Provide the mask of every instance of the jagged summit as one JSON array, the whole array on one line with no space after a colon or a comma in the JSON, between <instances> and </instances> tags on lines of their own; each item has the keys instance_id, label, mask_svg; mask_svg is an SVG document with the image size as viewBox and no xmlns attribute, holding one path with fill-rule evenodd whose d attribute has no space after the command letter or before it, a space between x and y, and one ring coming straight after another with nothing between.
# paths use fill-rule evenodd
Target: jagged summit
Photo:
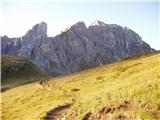
<instances>
[{"instance_id":1,"label":"jagged summit","mask_svg":"<svg viewBox=\"0 0 160 120\"><path fill-rule=\"evenodd\" d=\"M138 34L130 30L114 24L106 24L103 22L96 20L88 27L86 27L85 23L81 21L76 23L69 27L67 31L60 34L54 37L47 37L47 24L44 22L37 24L30 30L21 38L15 38L17 39L2 37L1 43L2 49L1 47L2 54L17 55L29 59L42 70L46 73L52 75L63 75L76 72L95 67L121 60L125 58L144 53L149 53L154 50L146 43L142 39Z\"/></svg>"},{"instance_id":2,"label":"jagged summit","mask_svg":"<svg viewBox=\"0 0 160 120\"><path fill-rule=\"evenodd\" d=\"M98 20L96 20L92 22L90 26L105 26L107 25L103 22Z\"/></svg>"},{"instance_id":3,"label":"jagged summit","mask_svg":"<svg viewBox=\"0 0 160 120\"><path fill-rule=\"evenodd\" d=\"M64 29L64 32L66 32L70 30L77 31L77 30L80 31L87 28L86 27L86 26L84 22L82 21L80 21L76 23L71 26Z\"/></svg>"},{"instance_id":4,"label":"jagged summit","mask_svg":"<svg viewBox=\"0 0 160 120\"><path fill-rule=\"evenodd\" d=\"M38 24L37 24L32 27L33 28L29 30L26 34L28 36L34 36L32 35L36 36L38 35L39 36L47 36L47 23L43 22L42 22Z\"/></svg>"},{"instance_id":5,"label":"jagged summit","mask_svg":"<svg viewBox=\"0 0 160 120\"><path fill-rule=\"evenodd\" d=\"M85 23L82 21L80 21L76 23L71 26L72 27L86 27Z\"/></svg>"},{"instance_id":6,"label":"jagged summit","mask_svg":"<svg viewBox=\"0 0 160 120\"><path fill-rule=\"evenodd\" d=\"M42 23L36 24L35 27L34 25L32 29L35 33L40 34L47 35L47 24L44 22L40 22Z\"/></svg>"},{"instance_id":7,"label":"jagged summit","mask_svg":"<svg viewBox=\"0 0 160 120\"><path fill-rule=\"evenodd\" d=\"M69 28L74 31L79 31L80 32L86 29L87 29L87 28L84 22L83 21L79 21L81 22L78 22L74 24Z\"/></svg>"}]
</instances>

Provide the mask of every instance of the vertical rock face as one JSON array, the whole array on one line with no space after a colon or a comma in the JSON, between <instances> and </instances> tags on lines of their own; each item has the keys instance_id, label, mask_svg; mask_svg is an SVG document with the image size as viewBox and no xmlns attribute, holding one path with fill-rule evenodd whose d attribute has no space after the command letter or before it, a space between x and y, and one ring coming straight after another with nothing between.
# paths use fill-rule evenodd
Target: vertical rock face
<instances>
[{"instance_id":1,"label":"vertical rock face","mask_svg":"<svg viewBox=\"0 0 160 120\"><path fill-rule=\"evenodd\" d=\"M21 44L22 44L21 38L9 38L6 36L2 37L1 38L1 52L2 54L15 55L17 54L19 49L21 48Z\"/></svg>"},{"instance_id":2,"label":"vertical rock face","mask_svg":"<svg viewBox=\"0 0 160 120\"><path fill-rule=\"evenodd\" d=\"M132 56L143 53L149 53L154 51L148 44L144 42L138 34L128 28L124 28L118 25L112 24L106 24L100 21L95 21L87 28L83 22L79 22L66 29L61 34L54 37L47 37L47 24L44 22L36 25L23 36L20 38L8 38L7 36L1 37L1 41L2 45L1 49L3 54L16 55L24 57L29 59L36 65L44 71L44 72L54 76L68 74L84 70L90 68L113 62L119 60Z\"/></svg>"}]
</instances>

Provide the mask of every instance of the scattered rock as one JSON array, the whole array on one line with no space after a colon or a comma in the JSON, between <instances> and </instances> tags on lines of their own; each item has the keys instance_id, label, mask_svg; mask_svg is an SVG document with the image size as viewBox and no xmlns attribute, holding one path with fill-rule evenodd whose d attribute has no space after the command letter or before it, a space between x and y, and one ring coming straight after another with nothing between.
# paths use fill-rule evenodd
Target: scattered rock
<instances>
[{"instance_id":1,"label":"scattered rock","mask_svg":"<svg viewBox=\"0 0 160 120\"><path fill-rule=\"evenodd\" d=\"M90 112L88 112L83 118L82 120L89 120L90 117L92 113Z\"/></svg>"},{"instance_id":2,"label":"scattered rock","mask_svg":"<svg viewBox=\"0 0 160 120\"><path fill-rule=\"evenodd\" d=\"M76 88L71 89L72 92L76 92L81 90L77 88Z\"/></svg>"},{"instance_id":3,"label":"scattered rock","mask_svg":"<svg viewBox=\"0 0 160 120\"><path fill-rule=\"evenodd\" d=\"M47 113L46 118L45 116L44 120L65 120L66 119L67 111L70 107L70 104L65 104L67 105L60 106Z\"/></svg>"},{"instance_id":4,"label":"scattered rock","mask_svg":"<svg viewBox=\"0 0 160 120\"><path fill-rule=\"evenodd\" d=\"M128 101L124 101L123 103L117 106L110 105L112 106L108 107L101 108L103 109L101 110L97 113L93 113L85 120L134 120L135 118L131 116L127 117L129 116L120 115L116 116L113 116L115 112L123 111L131 109L133 109L133 107L135 107L133 103Z\"/></svg>"}]
</instances>

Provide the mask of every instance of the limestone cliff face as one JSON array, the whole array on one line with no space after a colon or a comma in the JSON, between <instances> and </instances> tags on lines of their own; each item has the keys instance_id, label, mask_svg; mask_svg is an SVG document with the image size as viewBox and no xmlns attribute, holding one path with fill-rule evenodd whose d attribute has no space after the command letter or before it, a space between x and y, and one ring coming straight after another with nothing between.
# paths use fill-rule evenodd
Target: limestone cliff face
<instances>
[{"instance_id":1,"label":"limestone cliff face","mask_svg":"<svg viewBox=\"0 0 160 120\"><path fill-rule=\"evenodd\" d=\"M87 28L83 22L79 22L75 24L68 28L60 34L54 37L47 37L47 24L44 22L36 25L23 36L20 38L8 38L7 36L1 37L1 42L2 46L1 49L3 54L16 55L24 57L29 59L46 73L53 75L61 75L68 74L99 66L113 62L132 56L143 53L149 53L155 51L146 43L145 43L139 35L133 31L125 27L125 28L118 25L112 24L106 24L100 21L95 21Z\"/></svg>"}]
</instances>

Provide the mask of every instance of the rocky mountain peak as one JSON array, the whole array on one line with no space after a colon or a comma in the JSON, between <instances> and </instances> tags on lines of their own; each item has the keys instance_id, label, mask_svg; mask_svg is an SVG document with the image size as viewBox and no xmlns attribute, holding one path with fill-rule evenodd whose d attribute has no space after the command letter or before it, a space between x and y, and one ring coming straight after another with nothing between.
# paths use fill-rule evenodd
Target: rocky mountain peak
<instances>
[{"instance_id":1,"label":"rocky mountain peak","mask_svg":"<svg viewBox=\"0 0 160 120\"><path fill-rule=\"evenodd\" d=\"M36 24L35 27L34 25L32 29L35 33L43 35L47 35L47 24L44 22L40 22L42 23Z\"/></svg>"},{"instance_id":2,"label":"rocky mountain peak","mask_svg":"<svg viewBox=\"0 0 160 120\"><path fill-rule=\"evenodd\" d=\"M63 32L72 31L79 31L79 32L84 30L87 29L87 28L84 22L82 21L80 21L76 23L71 26L66 28L66 29L63 30Z\"/></svg>"},{"instance_id":3,"label":"rocky mountain peak","mask_svg":"<svg viewBox=\"0 0 160 120\"><path fill-rule=\"evenodd\" d=\"M85 23L82 21L80 21L76 23L71 26L72 27L86 27Z\"/></svg>"},{"instance_id":4,"label":"rocky mountain peak","mask_svg":"<svg viewBox=\"0 0 160 120\"><path fill-rule=\"evenodd\" d=\"M92 22L90 26L105 26L107 25L103 22L98 20L96 20Z\"/></svg>"},{"instance_id":5,"label":"rocky mountain peak","mask_svg":"<svg viewBox=\"0 0 160 120\"><path fill-rule=\"evenodd\" d=\"M34 25L31 30L28 31L25 36L31 37L32 36L45 36L46 38L47 34L47 24L45 22L41 22L41 23Z\"/></svg>"},{"instance_id":6,"label":"rocky mountain peak","mask_svg":"<svg viewBox=\"0 0 160 120\"><path fill-rule=\"evenodd\" d=\"M86 29L87 29L87 28L84 22L80 21L81 22L78 22L74 24L70 27L71 30L76 31L82 31Z\"/></svg>"},{"instance_id":7,"label":"rocky mountain peak","mask_svg":"<svg viewBox=\"0 0 160 120\"><path fill-rule=\"evenodd\" d=\"M29 59L42 70L46 73L52 75L63 75L76 72L95 67L110 63L129 57L140 54L149 53L154 51L148 44L144 42L140 36L132 30L124 28L121 26L114 24L106 24L103 22L96 20L87 28L84 22L78 22L67 29L66 32L62 32L61 34L54 37L47 37L47 24L44 22L35 25L32 29L28 31L26 35L20 38L10 38L2 37L2 49L1 47L2 54L17 55Z\"/></svg>"}]
</instances>

